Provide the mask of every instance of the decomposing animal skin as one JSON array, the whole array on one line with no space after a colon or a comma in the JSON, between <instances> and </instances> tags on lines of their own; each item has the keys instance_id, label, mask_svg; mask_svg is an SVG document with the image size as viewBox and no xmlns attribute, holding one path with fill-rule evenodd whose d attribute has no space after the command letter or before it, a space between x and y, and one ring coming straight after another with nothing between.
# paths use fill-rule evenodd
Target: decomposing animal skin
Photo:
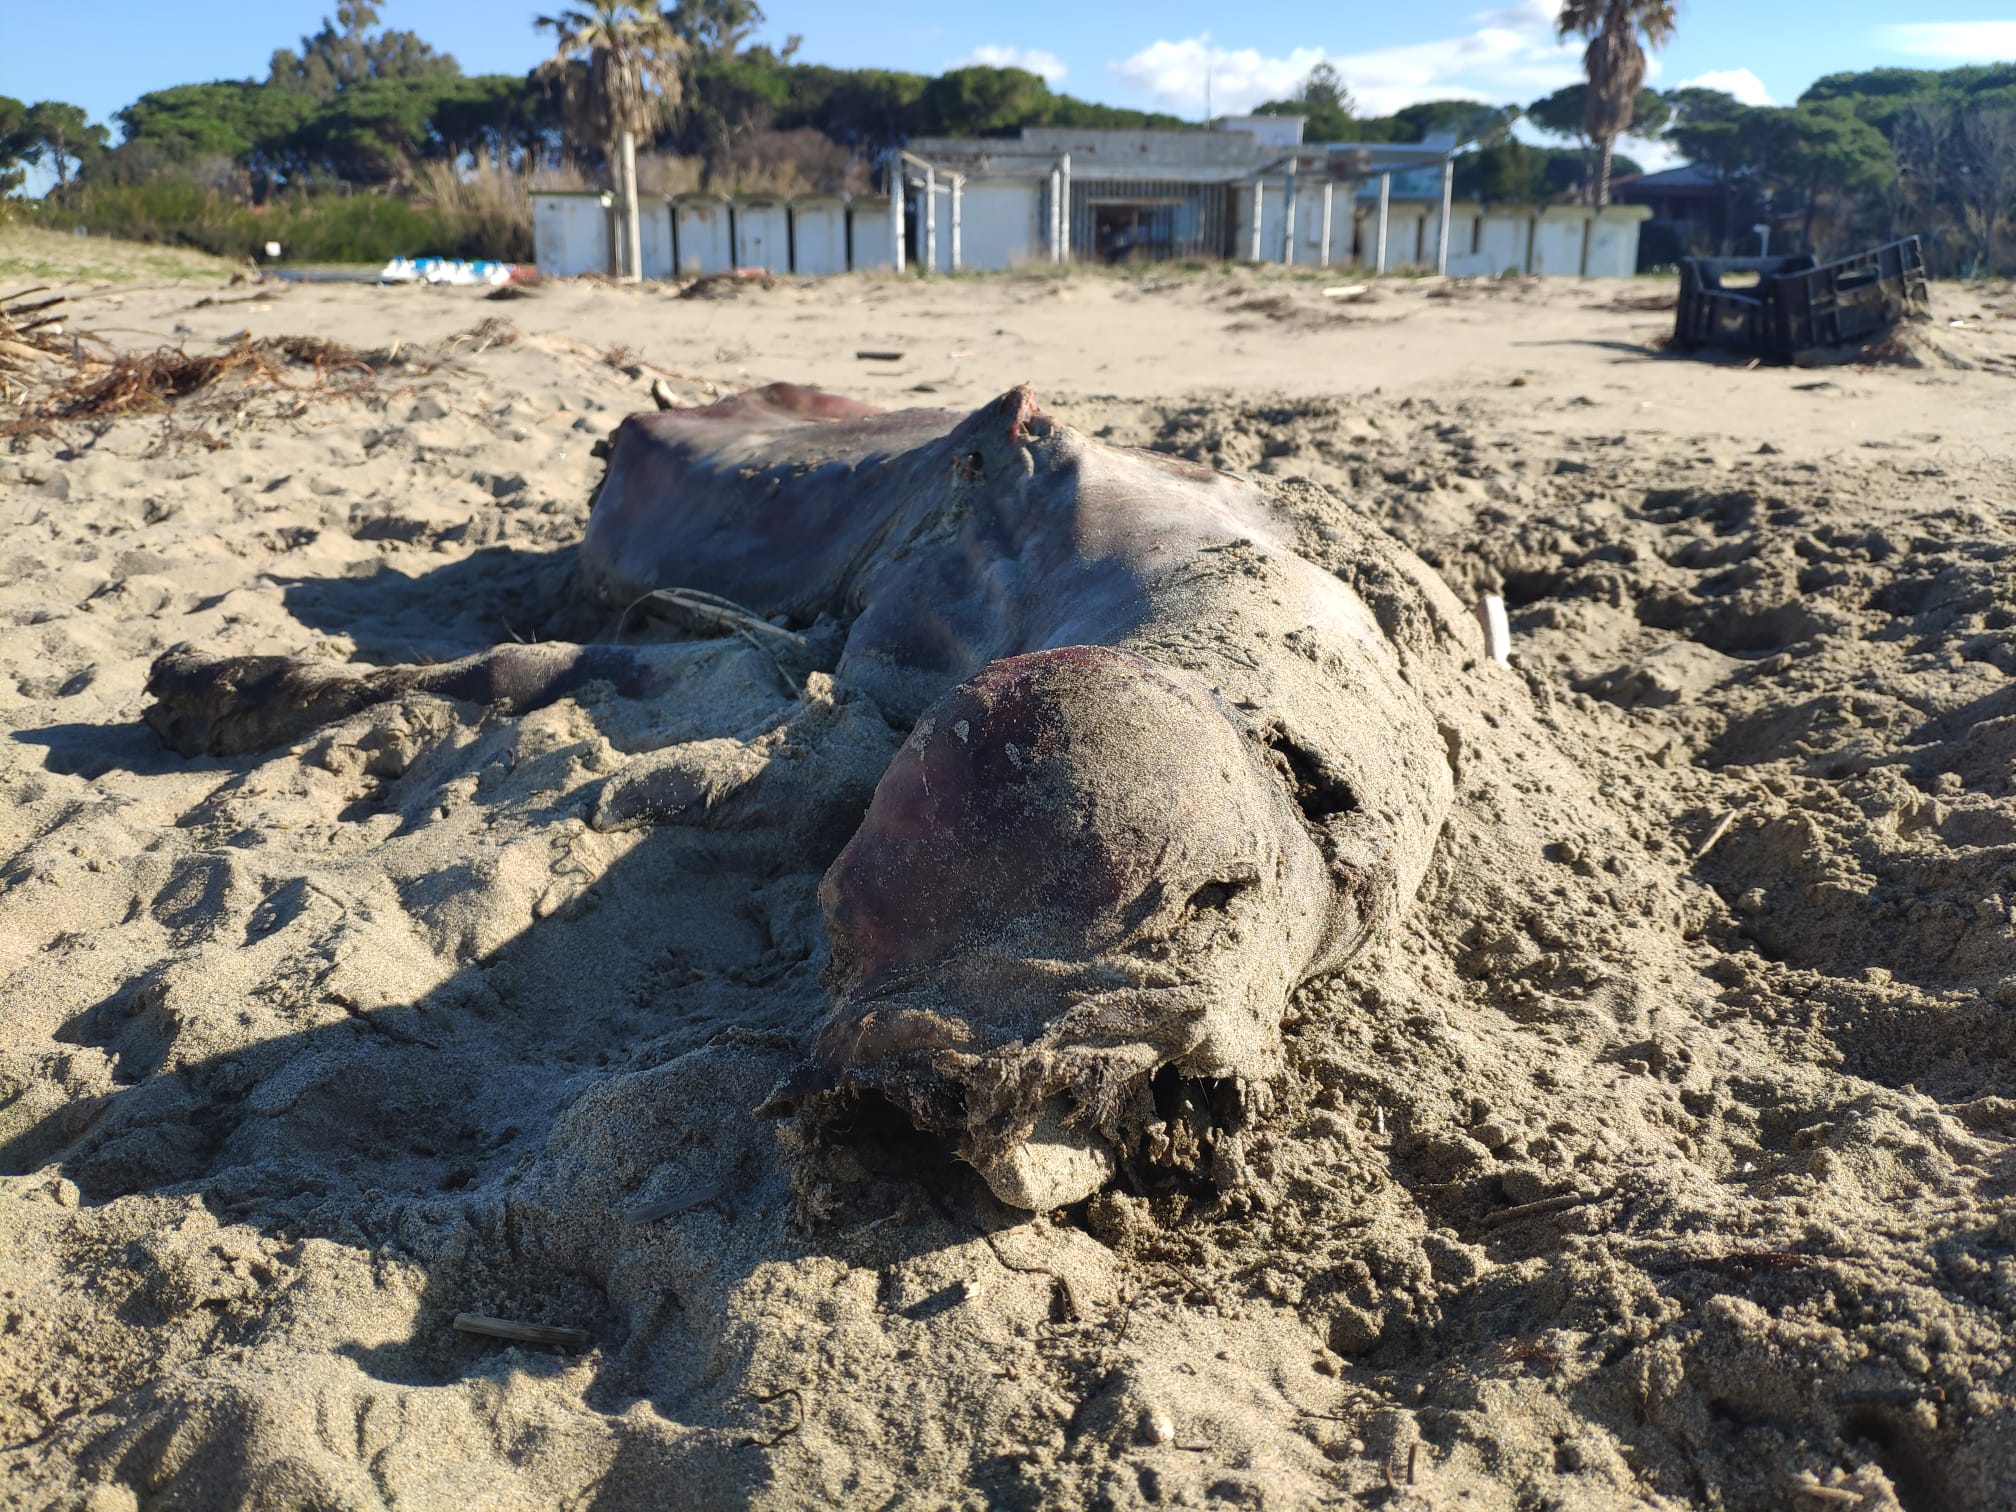
<instances>
[{"instance_id":1,"label":"decomposing animal skin","mask_svg":"<svg viewBox=\"0 0 2016 1512\"><path fill-rule=\"evenodd\" d=\"M1280 1025L1290 993L1392 924L1417 890L1452 792L1445 745L1381 626L1351 587L1297 555L1258 484L1170 457L1096 443L1049 419L1024 387L967 416L940 411L886 412L782 384L701 409L633 416L619 430L581 549L588 588L610 606L659 588L695 588L800 626L827 615L846 628L834 683L909 733L824 882L831 1002L811 1066L774 1103L814 1111L875 1094L954 1146L1005 1203L1042 1210L1088 1196L1127 1154L1210 1167L1223 1184L1236 1179L1238 1119L1281 1069ZM517 645L438 667L345 671L269 659L162 658L148 720L182 750L224 752L265 744L411 689L530 706L597 678L638 693L654 682L650 647ZM1171 1089L1187 1088L1231 1125L1209 1152ZM1429 570L1382 547L1436 615L1460 615ZM649 810L651 782L632 778L613 817Z\"/></svg>"}]
</instances>

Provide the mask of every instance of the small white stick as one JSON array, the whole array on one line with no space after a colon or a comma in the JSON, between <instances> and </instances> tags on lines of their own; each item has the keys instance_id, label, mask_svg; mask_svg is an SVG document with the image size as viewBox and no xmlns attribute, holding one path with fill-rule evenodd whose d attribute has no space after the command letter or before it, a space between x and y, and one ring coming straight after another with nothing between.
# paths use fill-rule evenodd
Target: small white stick
<instances>
[{"instance_id":1,"label":"small white stick","mask_svg":"<svg viewBox=\"0 0 2016 1512\"><path fill-rule=\"evenodd\" d=\"M652 590L633 601L620 617L615 634L621 637L632 614L645 602L661 602L675 606L698 618L744 633L755 632L778 638L795 647L803 648L806 643L803 636L771 624L728 600L694 589L673 588Z\"/></svg>"},{"instance_id":2,"label":"small white stick","mask_svg":"<svg viewBox=\"0 0 2016 1512\"><path fill-rule=\"evenodd\" d=\"M1732 826L1736 817L1736 812L1732 810L1724 814L1699 845L1694 854L1694 859L1698 861L1707 855L1712 848L1724 838Z\"/></svg>"},{"instance_id":3,"label":"small white stick","mask_svg":"<svg viewBox=\"0 0 2016 1512\"><path fill-rule=\"evenodd\" d=\"M1477 616L1484 633L1487 655L1500 666L1508 666L1511 646L1511 635L1505 602L1499 594L1486 594L1478 607Z\"/></svg>"},{"instance_id":4,"label":"small white stick","mask_svg":"<svg viewBox=\"0 0 2016 1512\"><path fill-rule=\"evenodd\" d=\"M1832 1504L1858 1506L1864 1504L1865 1498L1861 1492L1848 1487L1836 1487L1823 1485L1812 1479L1808 1476L1795 1480L1792 1487L1795 1495Z\"/></svg>"}]
</instances>

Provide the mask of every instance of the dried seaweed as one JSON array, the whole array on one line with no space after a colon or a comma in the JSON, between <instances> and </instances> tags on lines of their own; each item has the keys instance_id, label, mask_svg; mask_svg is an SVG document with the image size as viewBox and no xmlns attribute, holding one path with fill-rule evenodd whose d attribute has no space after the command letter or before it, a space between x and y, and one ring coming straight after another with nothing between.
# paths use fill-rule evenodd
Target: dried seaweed
<instances>
[{"instance_id":1,"label":"dried seaweed","mask_svg":"<svg viewBox=\"0 0 2016 1512\"><path fill-rule=\"evenodd\" d=\"M17 418L0 424L0 439L55 435L65 424L103 428L123 418L151 415L166 417L160 446L189 442L213 448L227 444L204 426L212 420L242 426L264 419L299 417L311 403L355 398L377 390L378 380L392 369L416 376L432 372L456 356L469 356L516 342L518 333L507 323L491 318L428 349L396 341L387 349L360 349L320 337L291 335L257 338L242 333L215 353L192 353L182 346L119 353L108 358L88 353L79 341L43 334L44 322L9 323L8 329L25 332L37 347L20 346L45 368L35 374L43 391L33 402L22 402ZM7 385L4 343L0 343L0 396L21 402L27 384ZM0 303L0 316L22 312L19 302L31 289ZM50 359L66 354L75 366L60 379Z\"/></svg>"},{"instance_id":2,"label":"dried seaweed","mask_svg":"<svg viewBox=\"0 0 2016 1512\"><path fill-rule=\"evenodd\" d=\"M168 406L202 398L212 410L239 408L257 396L282 391L336 398L356 392L362 384L334 382L344 375L367 382L386 368L409 361L396 350L366 351L317 337L283 336L236 340L222 352L196 355L176 347L120 354L108 363L82 368L0 433L13 434L61 423L99 421L162 410Z\"/></svg>"},{"instance_id":3,"label":"dried seaweed","mask_svg":"<svg viewBox=\"0 0 2016 1512\"><path fill-rule=\"evenodd\" d=\"M739 297L748 288L767 290L774 288L776 280L767 272L751 269L739 269L732 272L711 274L696 278L681 287L676 296L681 299L714 299Z\"/></svg>"}]
</instances>

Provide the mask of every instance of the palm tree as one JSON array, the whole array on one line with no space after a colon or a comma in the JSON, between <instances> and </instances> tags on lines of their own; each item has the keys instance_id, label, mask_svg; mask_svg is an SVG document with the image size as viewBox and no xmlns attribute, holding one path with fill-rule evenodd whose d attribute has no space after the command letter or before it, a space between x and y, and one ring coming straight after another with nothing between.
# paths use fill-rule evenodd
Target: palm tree
<instances>
[{"instance_id":1,"label":"palm tree","mask_svg":"<svg viewBox=\"0 0 2016 1512\"><path fill-rule=\"evenodd\" d=\"M1647 57L1639 38L1655 49L1669 39L1676 28L1675 0L1565 0L1557 22L1560 37L1574 35L1590 38L1584 57L1588 86L1585 109L1588 138L1598 147L1598 169L1593 186L1593 202L1598 209L1608 205L1612 157L1616 139L1633 125L1635 102L1647 72Z\"/></svg>"},{"instance_id":2,"label":"palm tree","mask_svg":"<svg viewBox=\"0 0 2016 1512\"><path fill-rule=\"evenodd\" d=\"M589 0L589 8L536 18L536 27L555 33L555 52L539 69L544 76L561 81L569 113L578 128L603 145L606 162L619 163L623 198L623 241L629 278L640 277L641 235L637 202L635 148L638 135L652 135L676 119L681 99L686 47L659 9L658 0Z\"/></svg>"}]
</instances>

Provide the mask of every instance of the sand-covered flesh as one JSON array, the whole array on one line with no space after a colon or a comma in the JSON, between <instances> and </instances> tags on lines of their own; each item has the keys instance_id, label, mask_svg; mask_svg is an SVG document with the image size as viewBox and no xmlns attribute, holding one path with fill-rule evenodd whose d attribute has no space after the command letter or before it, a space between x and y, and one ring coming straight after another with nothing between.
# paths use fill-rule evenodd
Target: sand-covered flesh
<instances>
[{"instance_id":1,"label":"sand-covered flesh","mask_svg":"<svg viewBox=\"0 0 2016 1512\"><path fill-rule=\"evenodd\" d=\"M125 347L216 354L236 335L325 337L370 361L278 360L245 404L220 385L118 419L17 427L0 456L0 1488L25 1506L1197 1506L2006 1508L2016 1492L2016 381L2016 298L1947 285L1897 361L1794 372L1660 356L1656 284L1404 284L1326 299L1322 280L1216 275L789 284L706 300L586 284L493 304L474 291L168 287L93 294L75 320ZM1024 379L1072 427L1273 479L1304 556L1344 573L1355 511L1428 559L1465 602L1502 592L1514 632L1510 668L1475 660L1429 687L1456 793L1427 881L1398 933L1294 998L1273 1114L1246 1137L1247 1191L1127 1184L1038 1219L1002 1206L944 1149L872 1119L820 1148L752 1111L805 1053L826 1005L818 880L844 837L757 810L724 827L593 828L602 787L636 755L690 742L725 768L767 756L832 684L790 677L748 637L694 635L673 690L643 703L598 687L520 717L415 695L257 757L180 759L138 720L150 662L172 645L383 663L452 658L509 639L612 634L570 589L601 440L659 377L688 403L774 379L811 382L882 404L974 405ZM579 1349L457 1331L461 1313L583 1330Z\"/></svg>"}]
</instances>

